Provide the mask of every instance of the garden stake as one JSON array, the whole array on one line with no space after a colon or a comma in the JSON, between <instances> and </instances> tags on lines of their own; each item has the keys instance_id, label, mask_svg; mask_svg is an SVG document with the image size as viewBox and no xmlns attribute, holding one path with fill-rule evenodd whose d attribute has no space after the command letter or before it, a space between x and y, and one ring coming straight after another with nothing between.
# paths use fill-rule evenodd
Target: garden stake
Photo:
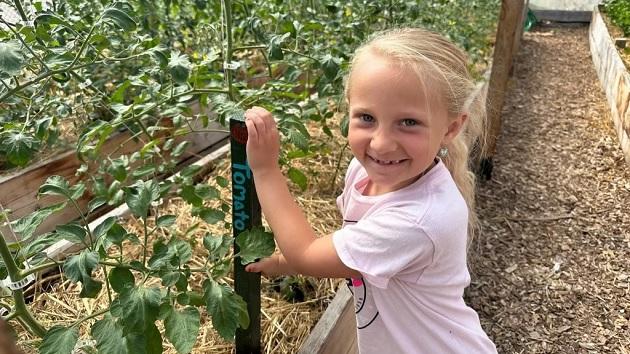
<instances>
[{"instance_id":1,"label":"garden stake","mask_svg":"<svg viewBox=\"0 0 630 354\"><path fill-rule=\"evenodd\" d=\"M232 221L234 237L245 231L261 225L261 208L256 193L252 174L247 161L246 146L248 134L243 115L230 118L231 165L232 177ZM234 282L235 292L243 298L247 305L250 322L248 329L236 329L236 354L261 353L260 294L261 281L260 273L250 273L245 271L245 266L241 264L240 257L234 257ZM238 246L234 242L235 254L239 252Z\"/></svg>"}]
</instances>

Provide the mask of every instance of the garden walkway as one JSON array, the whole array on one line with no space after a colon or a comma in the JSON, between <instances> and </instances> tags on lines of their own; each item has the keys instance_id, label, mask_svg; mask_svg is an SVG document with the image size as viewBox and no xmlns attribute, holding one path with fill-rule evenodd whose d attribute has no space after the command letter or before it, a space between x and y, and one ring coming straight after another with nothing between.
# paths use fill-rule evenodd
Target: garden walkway
<instances>
[{"instance_id":1,"label":"garden walkway","mask_svg":"<svg viewBox=\"0 0 630 354\"><path fill-rule=\"evenodd\" d=\"M591 60L588 41L588 27L563 26L559 27L539 27L525 35L517 58L515 75L504 109L502 134L499 140L492 181L482 183L479 195L479 207L483 229L471 248L473 281L466 298L479 313L484 327L495 342L500 353L630 353L630 168L625 162L612 126L608 107Z\"/></svg>"}]
</instances>

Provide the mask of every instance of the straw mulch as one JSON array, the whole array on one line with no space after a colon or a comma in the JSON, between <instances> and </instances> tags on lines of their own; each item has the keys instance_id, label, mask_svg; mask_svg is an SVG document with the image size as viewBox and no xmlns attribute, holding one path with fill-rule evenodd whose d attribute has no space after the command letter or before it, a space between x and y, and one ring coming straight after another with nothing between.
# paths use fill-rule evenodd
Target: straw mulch
<instances>
[{"instance_id":1,"label":"straw mulch","mask_svg":"<svg viewBox=\"0 0 630 354\"><path fill-rule=\"evenodd\" d=\"M503 112L503 127L494 162L495 169L492 180L482 184L479 193L479 207L483 230L471 248L472 283L466 298L479 313L484 327L502 353L630 353L630 167L624 159L609 113L609 109L591 60L587 27L558 26L540 28L525 34L516 64L515 76Z\"/></svg>"},{"instance_id":2,"label":"straw mulch","mask_svg":"<svg viewBox=\"0 0 630 354\"><path fill-rule=\"evenodd\" d=\"M299 301L289 301L278 291L278 283L284 278L268 279L263 278L261 319L263 352L268 353L295 353L308 335L332 299L339 284L340 280L291 277L290 280L299 297L303 294L304 299ZM339 136L330 139L314 126L311 130L313 142L321 145L321 154L308 157L308 161L294 160L291 165L303 170L309 178L309 188L302 193L297 186L291 184L297 202L302 206L315 231L322 236L341 226L334 197L341 191L343 172L349 160L349 151L342 149L344 140ZM104 290L97 299L82 299L78 297L81 287L66 280L55 284L45 289L37 289L31 308L43 325L49 327L54 324L69 325L78 319L106 307L109 301ZM202 226L196 231L192 239L197 239L191 267L203 267L207 253L200 241L207 231L217 235L225 233L222 223L215 225L207 225L201 219L191 216L189 205L178 198L173 198L160 207L160 215L171 214L177 215L176 229L181 235L193 224L201 222ZM224 340L213 330L210 317L202 311L202 326L193 353L233 353L233 344ZM207 182L221 190L223 200L231 202L230 188L222 189L215 183L215 175L230 178L229 155L217 162L215 169L207 176ZM19 343L26 353L35 353L37 341L17 325ZM124 251L126 259L142 259L142 250L140 246L129 245ZM142 235L143 226L139 220L129 216L125 226L130 231ZM204 278L196 273L191 284L192 288L199 290ZM81 338L89 339L89 329L87 325L81 325ZM165 353L176 354L174 347L165 340ZM159 278L146 284L160 286ZM335 176L337 164L340 157L340 172ZM95 276L102 279L102 267ZM330 126L336 134L339 130L337 126ZM229 276L226 280L232 286L232 280ZM58 274L52 278L59 278Z\"/></svg>"}]
</instances>

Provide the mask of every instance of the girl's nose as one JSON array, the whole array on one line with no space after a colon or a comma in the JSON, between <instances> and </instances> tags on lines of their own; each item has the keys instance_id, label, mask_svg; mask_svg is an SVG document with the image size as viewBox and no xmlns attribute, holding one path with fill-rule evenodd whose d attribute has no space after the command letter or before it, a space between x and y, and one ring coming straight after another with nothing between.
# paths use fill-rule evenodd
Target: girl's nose
<instances>
[{"instance_id":1,"label":"girl's nose","mask_svg":"<svg viewBox=\"0 0 630 354\"><path fill-rule=\"evenodd\" d=\"M370 143L370 149L375 152L379 154L385 154L396 150L396 143L394 138L388 132L381 130L377 130L371 138Z\"/></svg>"}]
</instances>

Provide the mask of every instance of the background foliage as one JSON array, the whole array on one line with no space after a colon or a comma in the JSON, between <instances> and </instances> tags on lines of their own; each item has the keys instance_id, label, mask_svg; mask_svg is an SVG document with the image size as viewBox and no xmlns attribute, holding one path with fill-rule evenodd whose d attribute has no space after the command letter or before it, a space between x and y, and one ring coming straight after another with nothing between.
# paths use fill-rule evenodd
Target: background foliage
<instances>
[{"instance_id":1,"label":"background foliage","mask_svg":"<svg viewBox=\"0 0 630 354\"><path fill-rule=\"evenodd\" d=\"M604 9L615 25L619 26L623 31L626 36L630 36L630 0L606 0L604 3Z\"/></svg>"}]
</instances>

